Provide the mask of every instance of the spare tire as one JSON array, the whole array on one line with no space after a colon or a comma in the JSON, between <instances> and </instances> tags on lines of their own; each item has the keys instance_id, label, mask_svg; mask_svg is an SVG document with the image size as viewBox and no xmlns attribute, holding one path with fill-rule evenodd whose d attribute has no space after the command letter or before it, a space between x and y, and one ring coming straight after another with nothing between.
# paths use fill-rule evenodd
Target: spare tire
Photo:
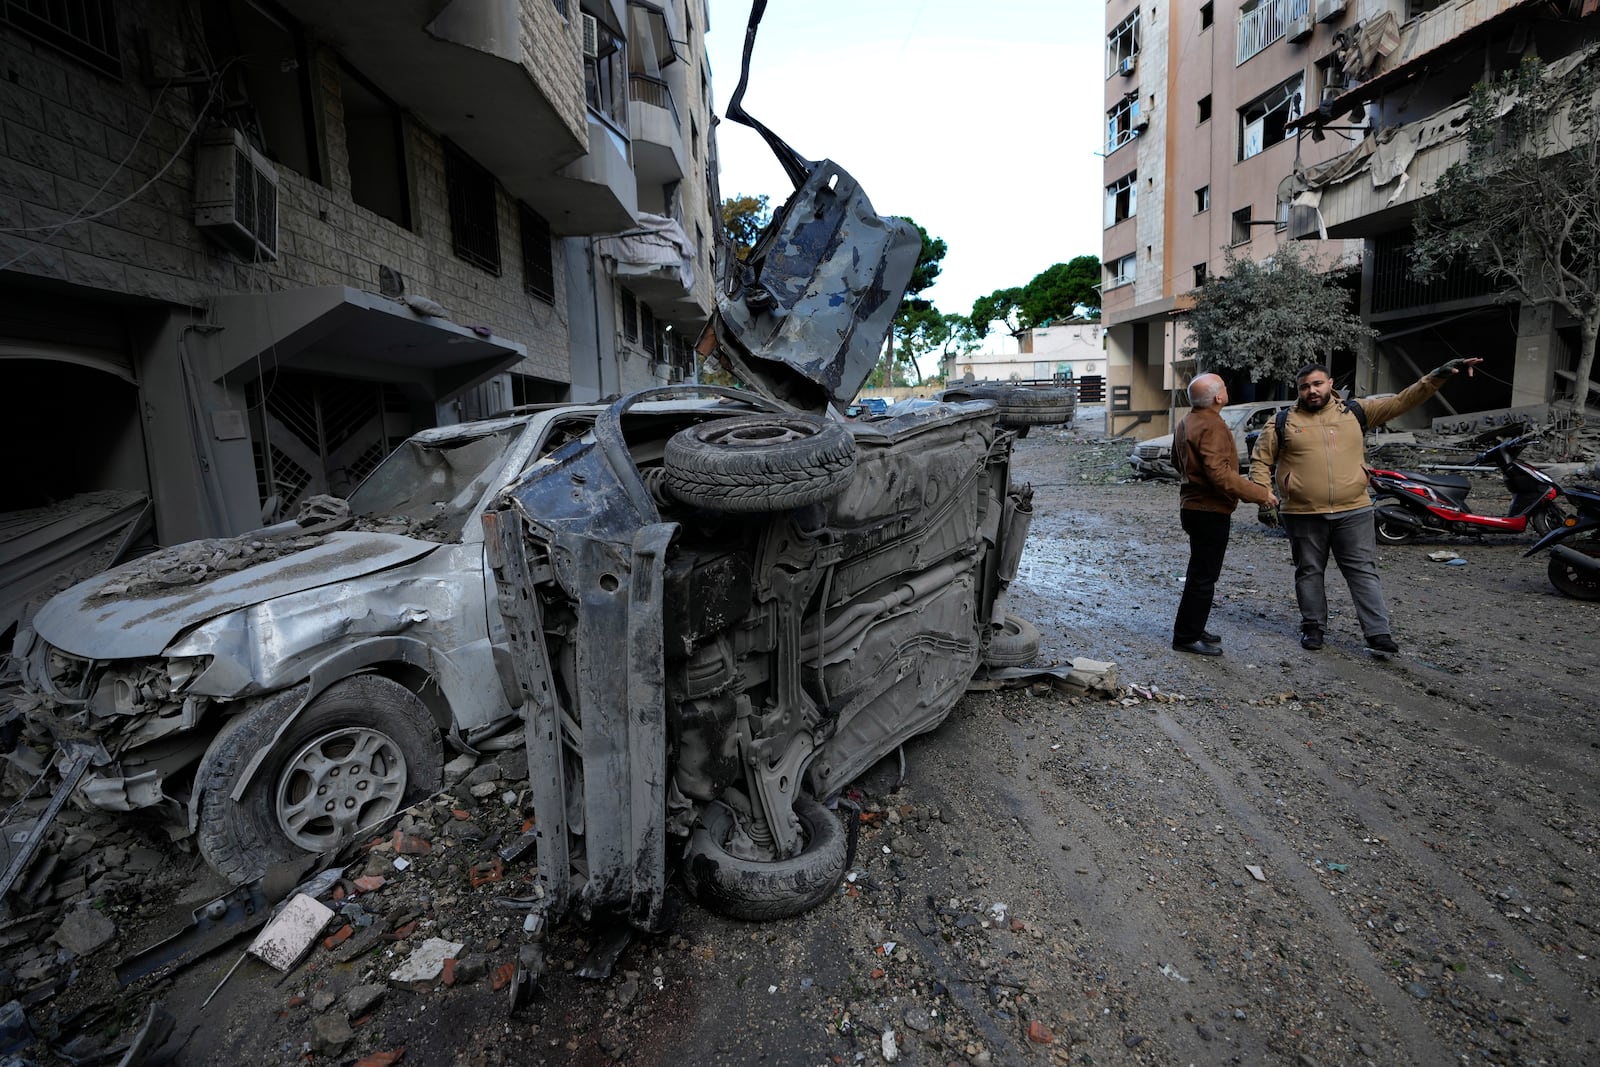
<instances>
[{"instance_id":1,"label":"spare tire","mask_svg":"<svg viewBox=\"0 0 1600 1067\"><path fill-rule=\"evenodd\" d=\"M1076 395L1074 389L1055 387L1037 388L988 384L959 387L945 392L946 399L990 400L996 403L1000 410L999 425L1008 428L1019 428L1035 425L1058 425L1071 423L1075 411Z\"/></svg>"},{"instance_id":2,"label":"spare tire","mask_svg":"<svg viewBox=\"0 0 1600 1067\"><path fill-rule=\"evenodd\" d=\"M855 468L855 441L841 423L808 414L763 413L710 420L678 432L668 441L662 462L667 490L678 500L711 511L731 513L776 512L832 499L849 480Z\"/></svg>"},{"instance_id":3,"label":"spare tire","mask_svg":"<svg viewBox=\"0 0 1600 1067\"><path fill-rule=\"evenodd\" d=\"M1034 662L1038 657L1041 641L1039 631L1031 622L1014 615L1007 614L1002 624L991 631L990 643L983 656L983 661L986 666L993 668L1024 666Z\"/></svg>"},{"instance_id":4,"label":"spare tire","mask_svg":"<svg viewBox=\"0 0 1600 1067\"><path fill-rule=\"evenodd\" d=\"M793 808L801 823L806 844L798 854L787 859L768 861L750 860L734 856L725 847L736 820L732 809L722 802L713 802L703 811L685 851L684 880L691 895L707 909L731 918L758 921L792 917L815 907L829 897L844 875L848 859L848 835L838 819L822 804L809 796L797 796Z\"/></svg>"}]
</instances>

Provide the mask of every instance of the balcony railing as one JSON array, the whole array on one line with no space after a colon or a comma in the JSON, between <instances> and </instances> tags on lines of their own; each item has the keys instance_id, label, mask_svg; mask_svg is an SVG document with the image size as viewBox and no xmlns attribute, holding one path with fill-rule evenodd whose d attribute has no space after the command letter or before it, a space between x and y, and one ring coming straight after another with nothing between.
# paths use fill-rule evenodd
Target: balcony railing
<instances>
[{"instance_id":1,"label":"balcony railing","mask_svg":"<svg viewBox=\"0 0 1600 1067\"><path fill-rule=\"evenodd\" d=\"M1285 35L1291 22L1306 15L1309 9L1310 0L1263 0L1253 11L1241 14L1238 29L1237 65L1243 63Z\"/></svg>"},{"instance_id":2,"label":"balcony railing","mask_svg":"<svg viewBox=\"0 0 1600 1067\"><path fill-rule=\"evenodd\" d=\"M648 104L669 111L675 124L681 128L681 123L669 86L663 81L645 74L633 73L629 79L629 94L632 101Z\"/></svg>"}]
</instances>

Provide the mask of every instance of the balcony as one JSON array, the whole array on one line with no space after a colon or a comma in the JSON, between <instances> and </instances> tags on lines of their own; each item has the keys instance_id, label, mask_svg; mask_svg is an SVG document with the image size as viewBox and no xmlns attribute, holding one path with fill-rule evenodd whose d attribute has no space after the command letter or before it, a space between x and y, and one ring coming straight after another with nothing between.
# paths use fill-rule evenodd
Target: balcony
<instances>
[{"instance_id":1,"label":"balcony","mask_svg":"<svg viewBox=\"0 0 1600 1067\"><path fill-rule=\"evenodd\" d=\"M681 179L686 172L686 154L680 118L669 86L661 79L635 73L629 77L629 127L634 150L635 167L640 183L664 184Z\"/></svg>"},{"instance_id":2,"label":"balcony","mask_svg":"<svg viewBox=\"0 0 1600 1067\"><path fill-rule=\"evenodd\" d=\"M495 175L513 196L526 200L556 225L561 216L557 206L539 199L539 184L586 154L588 133L582 118L584 83L577 40L553 6L540 0L403 0L282 0L282 6L318 37L340 53L397 104L461 148Z\"/></svg>"},{"instance_id":3,"label":"balcony","mask_svg":"<svg viewBox=\"0 0 1600 1067\"><path fill-rule=\"evenodd\" d=\"M1311 0L1263 0L1254 10L1241 14L1238 26L1236 65L1240 65L1286 35L1292 23L1308 15Z\"/></svg>"}]
</instances>

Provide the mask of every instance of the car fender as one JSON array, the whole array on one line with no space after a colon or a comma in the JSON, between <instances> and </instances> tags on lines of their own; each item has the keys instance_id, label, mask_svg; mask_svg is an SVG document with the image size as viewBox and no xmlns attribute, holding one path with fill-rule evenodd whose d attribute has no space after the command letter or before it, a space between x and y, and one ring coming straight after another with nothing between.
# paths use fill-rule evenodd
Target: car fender
<instances>
[{"instance_id":1,"label":"car fender","mask_svg":"<svg viewBox=\"0 0 1600 1067\"><path fill-rule=\"evenodd\" d=\"M266 756L318 695L346 677L392 663L405 663L423 670L435 685L449 710L449 718L438 725L455 731L496 721L494 700L504 698L499 676L468 678L452 661L425 642L404 636L385 636L344 648L314 665L305 682L282 693L300 692L295 707L271 738L249 758L230 797L238 802L253 780ZM424 699L437 718L441 715L436 702ZM192 829L198 814L193 808L189 814ZM499 707L510 712L508 703ZM494 694L487 702L484 694Z\"/></svg>"}]
</instances>

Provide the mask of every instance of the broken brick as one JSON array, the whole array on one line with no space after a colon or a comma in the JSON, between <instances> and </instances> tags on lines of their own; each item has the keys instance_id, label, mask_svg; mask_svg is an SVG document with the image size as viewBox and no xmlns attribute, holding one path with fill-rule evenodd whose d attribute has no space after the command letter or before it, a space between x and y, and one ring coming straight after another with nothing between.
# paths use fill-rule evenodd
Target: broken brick
<instances>
[{"instance_id":1,"label":"broken brick","mask_svg":"<svg viewBox=\"0 0 1600 1067\"><path fill-rule=\"evenodd\" d=\"M1025 924L1020 920L1013 918L1010 922L1009 927L1012 932L1023 932L1025 929Z\"/></svg>"},{"instance_id":2,"label":"broken brick","mask_svg":"<svg viewBox=\"0 0 1600 1067\"><path fill-rule=\"evenodd\" d=\"M330 950L343 943L351 937L354 932L354 926L347 923L334 933L323 940L324 948Z\"/></svg>"},{"instance_id":3,"label":"broken brick","mask_svg":"<svg viewBox=\"0 0 1600 1067\"><path fill-rule=\"evenodd\" d=\"M1027 1030L1027 1039L1034 1044L1047 1045L1053 1043L1054 1037L1050 1030L1038 1019L1030 1021Z\"/></svg>"},{"instance_id":4,"label":"broken brick","mask_svg":"<svg viewBox=\"0 0 1600 1067\"><path fill-rule=\"evenodd\" d=\"M441 981L444 986L451 987L456 983L457 960L454 958L448 958L444 960L441 972Z\"/></svg>"},{"instance_id":5,"label":"broken brick","mask_svg":"<svg viewBox=\"0 0 1600 1067\"><path fill-rule=\"evenodd\" d=\"M400 855L425 855L431 852L431 843L424 838L418 836L405 834L397 829L391 839L391 843L396 853Z\"/></svg>"},{"instance_id":6,"label":"broken brick","mask_svg":"<svg viewBox=\"0 0 1600 1067\"><path fill-rule=\"evenodd\" d=\"M514 979L517 967L516 962L507 962L497 966L492 973L492 990L497 991L502 989Z\"/></svg>"},{"instance_id":7,"label":"broken brick","mask_svg":"<svg viewBox=\"0 0 1600 1067\"><path fill-rule=\"evenodd\" d=\"M373 892L383 887L386 883L386 878L381 875L369 875L354 879L352 884L358 893L364 893Z\"/></svg>"},{"instance_id":8,"label":"broken brick","mask_svg":"<svg viewBox=\"0 0 1600 1067\"><path fill-rule=\"evenodd\" d=\"M419 920L414 919L383 935L385 941L401 941L412 935L418 929Z\"/></svg>"},{"instance_id":9,"label":"broken brick","mask_svg":"<svg viewBox=\"0 0 1600 1067\"><path fill-rule=\"evenodd\" d=\"M473 889L483 884L500 881L503 876L503 861L497 855L486 862L474 863L469 870L470 883Z\"/></svg>"},{"instance_id":10,"label":"broken brick","mask_svg":"<svg viewBox=\"0 0 1600 1067\"><path fill-rule=\"evenodd\" d=\"M470 817L470 813L463 809L451 809L450 815L457 821L467 821Z\"/></svg>"},{"instance_id":11,"label":"broken brick","mask_svg":"<svg viewBox=\"0 0 1600 1067\"><path fill-rule=\"evenodd\" d=\"M354 1067L391 1067L403 1058L405 1050L403 1046L396 1049L371 1053L355 1061Z\"/></svg>"},{"instance_id":12,"label":"broken brick","mask_svg":"<svg viewBox=\"0 0 1600 1067\"><path fill-rule=\"evenodd\" d=\"M306 1003L306 997L301 995L291 996L287 1003L286 1007L291 1009L297 1007Z\"/></svg>"},{"instance_id":13,"label":"broken brick","mask_svg":"<svg viewBox=\"0 0 1600 1067\"><path fill-rule=\"evenodd\" d=\"M869 977L873 979L880 979L885 977L886 971L882 968L875 968L869 973Z\"/></svg>"}]
</instances>

